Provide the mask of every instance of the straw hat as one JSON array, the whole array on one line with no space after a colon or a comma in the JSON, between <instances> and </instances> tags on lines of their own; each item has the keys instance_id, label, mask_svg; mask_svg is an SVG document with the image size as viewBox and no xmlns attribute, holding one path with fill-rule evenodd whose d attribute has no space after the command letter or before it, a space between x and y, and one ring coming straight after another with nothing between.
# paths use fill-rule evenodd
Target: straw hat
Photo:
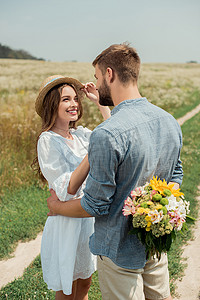
<instances>
[{"instance_id":1,"label":"straw hat","mask_svg":"<svg viewBox=\"0 0 200 300\"><path fill-rule=\"evenodd\" d=\"M80 89L84 87L82 83L81 83L77 80L73 78L67 77L65 77L61 75L54 75L45 79L40 88L38 97L37 98L35 103L35 107L37 114L41 117L42 117L43 109L43 102L46 95L51 89L57 85L62 84L72 84L74 87L79 98L82 99L84 95L84 92Z\"/></svg>"}]
</instances>

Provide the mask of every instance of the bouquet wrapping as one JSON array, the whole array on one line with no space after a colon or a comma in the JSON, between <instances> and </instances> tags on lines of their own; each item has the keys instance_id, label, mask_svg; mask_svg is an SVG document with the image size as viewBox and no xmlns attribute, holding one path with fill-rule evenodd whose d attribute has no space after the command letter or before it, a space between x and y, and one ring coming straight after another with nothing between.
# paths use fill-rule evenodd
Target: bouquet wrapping
<instances>
[{"instance_id":1,"label":"bouquet wrapping","mask_svg":"<svg viewBox=\"0 0 200 300\"><path fill-rule=\"evenodd\" d=\"M184 199L184 195L178 188L177 190L173 188L174 184L169 184L164 180L157 179L157 177L153 177L148 184L148 181L144 186L138 187L132 191L129 197L125 200L123 210L123 216L132 216L132 222L133 228L130 233L136 234L140 241L145 245L146 249L147 258L156 255L159 259L162 252L167 252L170 248L173 240L175 239L177 232L187 230L186 219L193 221L194 219L189 216L189 207L190 203Z\"/></svg>"}]
</instances>

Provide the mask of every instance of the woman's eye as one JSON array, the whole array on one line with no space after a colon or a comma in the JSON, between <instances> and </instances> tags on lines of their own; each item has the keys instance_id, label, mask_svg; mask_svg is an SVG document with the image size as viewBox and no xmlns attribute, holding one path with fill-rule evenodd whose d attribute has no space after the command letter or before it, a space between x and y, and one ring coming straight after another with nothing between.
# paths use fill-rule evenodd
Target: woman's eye
<instances>
[{"instance_id":1,"label":"woman's eye","mask_svg":"<svg viewBox=\"0 0 200 300\"><path fill-rule=\"evenodd\" d=\"M78 98L73 98L75 99L67 97L62 99L64 100L62 101L69 101L73 99L73 101L78 102Z\"/></svg>"}]
</instances>

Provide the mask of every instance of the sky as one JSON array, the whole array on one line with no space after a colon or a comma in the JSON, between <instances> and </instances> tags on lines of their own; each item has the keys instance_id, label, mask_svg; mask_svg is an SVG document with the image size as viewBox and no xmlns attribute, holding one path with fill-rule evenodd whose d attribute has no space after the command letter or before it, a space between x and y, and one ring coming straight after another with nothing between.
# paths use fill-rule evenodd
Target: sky
<instances>
[{"instance_id":1,"label":"sky","mask_svg":"<svg viewBox=\"0 0 200 300\"><path fill-rule=\"evenodd\" d=\"M142 62L147 63L161 62L184 63L192 60L200 63L200 0L81 0L0 0L0 43L17 50L22 49L37 57L52 61L69 61L92 62L95 57L103 50L113 44L118 44L127 42L138 51Z\"/></svg>"}]
</instances>

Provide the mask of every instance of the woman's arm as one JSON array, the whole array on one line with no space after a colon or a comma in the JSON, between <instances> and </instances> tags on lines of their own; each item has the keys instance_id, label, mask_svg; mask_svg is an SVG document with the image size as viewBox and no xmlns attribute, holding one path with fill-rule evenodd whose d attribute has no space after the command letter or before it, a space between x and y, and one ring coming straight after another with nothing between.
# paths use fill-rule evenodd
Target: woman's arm
<instances>
[{"instance_id":1,"label":"woman's arm","mask_svg":"<svg viewBox=\"0 0 200 300\"><path fill-rule=\"evenodd\" d=\"M100 111L105 121L107 119L111 116L110 110L108 106L103 106L98 103L99 104L97 104Z\"/></svg>"},{"instance_id":2,"label":"woman's arm","mask_svg":"<svg viewBox=\"0 0 200 300\"><path fill-rule=\"evenodd\" d=\"M99 104L99 94L97 88L96 90L96 86L93 82L89 82L84 85L84 89L83 90L88 98L97 105L104 119L105 120L109 118L111 116L109 107L107 106L103 106Z\"/></svg>"},{"instance_id":3,"label":"woman's arm","mask_svg":"<svg viewBox=\"0 0 200 300\"><path fill-rule=\"evenodd\" d=\"M80 164L74 171L71 175L67 191L70 194L74 195L82 184L86 178L89 172L89 167L88 156L87 154Z\"/></svg>"},{"instance_id":4,"label":"woman's arm","mask_svg":"<svg viewBox=\"0 0 200 300\"><path fill-rule=\"evenodd\" d=\"M38 140L38 158L40 167L43 174L50 186L56 193L60 200L65 201L69 196L68 194L72 195L75 194L85 179L89 171L89 165L87 155L83 160L77 168L72 172L71 172L67 158L70 159L70 155L67 155L67 157L63 156L63 153L60 151L58 142L53 138L50 133L46 133Z\"/></svg>"}]
</instances>

